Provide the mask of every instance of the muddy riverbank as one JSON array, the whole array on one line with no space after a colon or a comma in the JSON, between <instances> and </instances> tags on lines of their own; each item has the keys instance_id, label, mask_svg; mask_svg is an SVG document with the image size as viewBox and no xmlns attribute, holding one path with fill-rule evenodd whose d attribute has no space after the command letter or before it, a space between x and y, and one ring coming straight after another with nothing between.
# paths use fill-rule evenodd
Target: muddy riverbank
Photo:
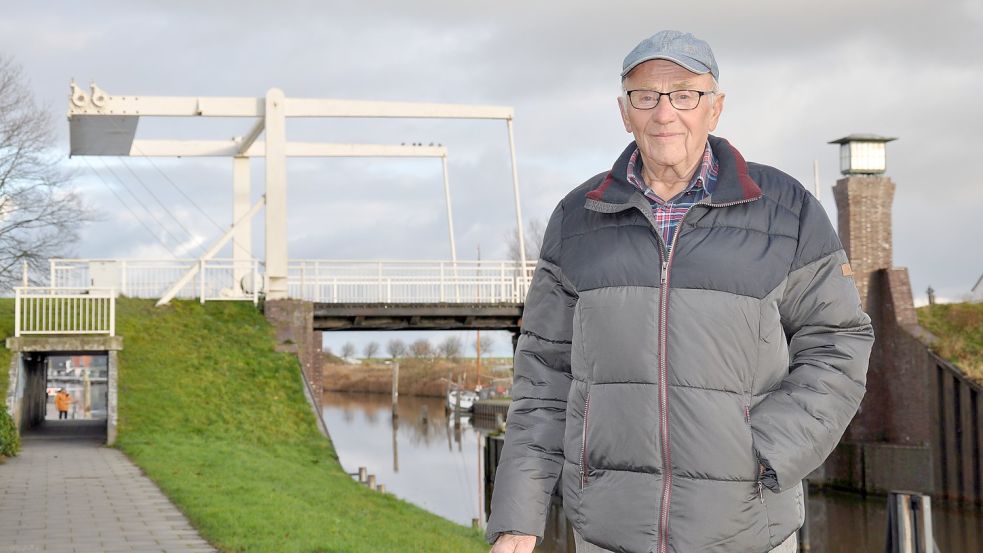
<instances>
[{"instance_id":1,"label":"muddy riverbank","mask_svg":"<svg viewBox=\"0 0 983 553\"><path fill-rule=\"evenodd\" d=\"M493 365L483 361L480 377L478 377L474 360L464 360L457 362L442 360L400 359L399 394L404 395L442 397L446 394L448 378L455 382L464 382L466 387L473 388L479 380L483 387L507 387L511 380L510 364L499 362ZM393 369L392 365L366 362L357 364L324 363L322 366L324 390L342 392L391 393Z\"/></svg>"}]
</instances>

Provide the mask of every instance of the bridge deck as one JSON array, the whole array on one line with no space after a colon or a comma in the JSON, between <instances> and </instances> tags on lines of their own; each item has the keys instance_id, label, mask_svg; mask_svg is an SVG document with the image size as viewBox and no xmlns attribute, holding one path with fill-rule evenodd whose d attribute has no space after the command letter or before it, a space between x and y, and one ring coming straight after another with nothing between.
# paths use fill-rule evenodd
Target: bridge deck
<instances>
[{"instance_id":1,"label":"bridge deck","mask_svg":"<svg viewBox=\"0 0 983 553\"><path fill-rule=\"evenodd\" d=\"M471 304L437 303L314 303L313 330L334 331L347 330L503 330L518 332L520 327L523 305L519 303L480 303Z\"/></svg>"}]
</instances>

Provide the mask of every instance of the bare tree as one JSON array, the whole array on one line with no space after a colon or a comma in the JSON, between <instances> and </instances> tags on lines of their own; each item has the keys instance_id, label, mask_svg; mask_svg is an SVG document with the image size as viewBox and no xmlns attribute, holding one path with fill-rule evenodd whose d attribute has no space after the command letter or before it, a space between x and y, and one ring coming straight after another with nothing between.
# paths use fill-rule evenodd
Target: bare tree
<instances>
[{"instance_id":1,"label":"bare tree","mask_svg":"<svg viewBox=\"0 0 983 553\"><path fill-rule=\"evenodd\" d=\"M10 59L0 55L0 287L7 289L19 280L22 262L27 262L31 274L47 274L48 258L70 255L68 248L78 240L78 231L84 223L96 217L71 187L69 178L59 165L59 154L53 153L54 135L49 114L35 104L21 68Z\"/></svg>"},{"instance_id":2,"label":"bare tree","mask_svg":"<svg viewBox=\"0 0 983 553\"><path fill-rule=\"evenodd\" d=\"M481 357L487 357L491 350L494 346L495 342L491 336L485 334L480 337L480 347L477 339L472 342L472 347L477 355L480 350Z\"/></svg>"},{"instance_id":3,"label":"bare tree","mask_svg":"<svg viewBox=\"0 0 983 553\"><path fill-rule=\"evenodd\" d=\"M351 342L347 342L342 346L341 353L341 357L347 359L351 358L355 355L356 351L355 345Z\"/></svg>"},{"instance_id":4,"label":"bare tree","mask_svg":"<svg viewBox=\"0 0 983 553\"><path fill-rule=\"evenodd\" d=\"M424 359L433 357L433 349L428 339L421 339L415 341L409 346L410 352L413 357Z\"/></svg>"},{"instance_id":5,"label":"bare tree","mask_svg":"<svg viewBox=\"0 0 983 553\"><path fill-rule=\"evenodd\" d=\"M375 357L378 354L380 347L378 343L374 341L371 341L364 346L363 351L364 357L367 359Z\"/></svg>"},{"instance_id":6,"label":"bare tree","mask_svg":"<svg viewBox=\"0 0 983 553\"><path fill-rule=\"evenodd\" d=\"M536 219L528 220L524 236L527 261L531 261L535 262L539 258L545 231L545 224L542 220ZM513 228L507 235L508 249L508 254L509 258L517 263L521 261L519 253L519 239L517 229Z\"/></svg>"},{"instance_id":7,"label":"bare tree","mask_svg":"<svg viewBox=\"0 0 983 553\"><path fill-rule=\"evenodd\" d=\"M439 344L438 349L439 354L449 360L456 361L462 352L463 346L461 338L457 336L448 336Z\"/></svg>"},{"instance_id":8,"label":"bare tree","mask_svg":"<svg viewBox=\"0 0 983 553\"><path fill-rule=\"evenodd\" d=\"M387 352L391 358L395 359L402 357L406 355L407 349L405 344L402 340L398 339L391 339L387 344Z\"/></svg>"}]
</instances>

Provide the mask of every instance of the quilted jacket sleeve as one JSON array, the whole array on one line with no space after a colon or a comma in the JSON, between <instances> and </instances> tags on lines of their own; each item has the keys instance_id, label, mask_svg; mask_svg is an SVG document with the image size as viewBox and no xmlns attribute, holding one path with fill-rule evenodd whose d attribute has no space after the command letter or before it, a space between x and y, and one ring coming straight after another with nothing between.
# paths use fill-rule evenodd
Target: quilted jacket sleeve
<instances>
[{"instance_id":1,"label":"quilted jacket sleeve","mask_svg":"<svg viewBox=\"0 0 983 553\"><path fill-rule=\"evenodd\" d=\"M790 269L784 294L779 304L782 323L789 340L790 372L778 388L752 410L751 417L755 449L765 470L761 483L775 493L793 487L826 459L840 439L857 411L865 391L867 367L874 337L870 319L862 310L859 296L846 255L822 207L811 194L805 193L800 213L798 243L795 260Z\"/></svg>"},{"instance_id":2,"label":"quilted jacket sleeve","mask_svg":"<svg viewBox=\"0 0 983 553\"><path fill-rule=\"evenodd\" d=\"M565 279L559 266L562 207L558 207L553 213L546 230L540 258L524 306L521 330L514 359L514 380L511 405L508 414L505 444L496 475L486 538L492 544L502 532L532 535L542 538L552 493L557 483L562 468L566 402L571 383L570 366L573 313L577 298L570 283Z\"/></svg>"}]
</instances>

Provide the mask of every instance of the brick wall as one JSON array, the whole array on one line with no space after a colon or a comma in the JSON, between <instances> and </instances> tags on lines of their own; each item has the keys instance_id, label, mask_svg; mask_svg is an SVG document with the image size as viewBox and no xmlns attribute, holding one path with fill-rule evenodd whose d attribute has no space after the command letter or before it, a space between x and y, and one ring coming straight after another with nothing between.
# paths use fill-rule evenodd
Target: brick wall
<instances>
[{"instance_id":1,"label":"brick wall","mask_svg":"<svg viewBox=\"0 0 983 553\"><path fill-rule=\"evenodd\" d=\"M277 351L296 353L304 374L313 391L314 400L320 409L323 392L323 377L318 360L321 352L321 331L313 331L313 303L299 300L271 300L264 303L264 314L276 331Z\"/></svg>"},{"instance_id":2,"label":"brick wall","mask_svg":"<svg viewBox=\"0 0 983 553\"><path fill-rule=\"evenodd\" d=\"M932 447L938 424L934 414L929 353L923 342L931 336L918 326L907 268L893 268L891 208L896 185L887 177L865 176L841 178L833 188L838 210L839 235L851 263L864 310L870 315L876 336L867 376L867 390L857 415L848 428L842 442L815 476L818 481L870 492L882 492L892 489L910 489L931 493L934 487L932 472Z\"/></svg>"}]
</instances>

